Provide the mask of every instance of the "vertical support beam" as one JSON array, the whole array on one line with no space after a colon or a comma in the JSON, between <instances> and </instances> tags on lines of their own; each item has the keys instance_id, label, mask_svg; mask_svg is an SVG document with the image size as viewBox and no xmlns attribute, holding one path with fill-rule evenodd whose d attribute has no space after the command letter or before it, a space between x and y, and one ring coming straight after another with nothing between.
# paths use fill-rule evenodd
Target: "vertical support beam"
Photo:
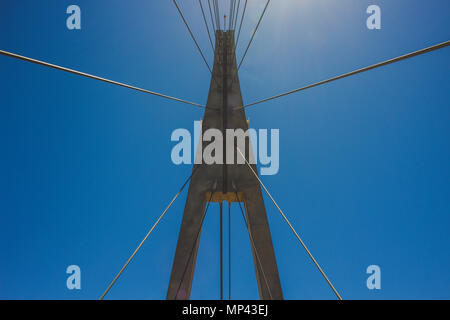
<instances>
[{"instance_id":1,"label":"vertical support beam","mask_svg":"<svg viewBox=\"0 0 450 320\"><path fill-rule=\"evenodd\" d=\"M228 299L231 300L231 202L228 202L228 210L229 208L228 215L228 251L229 255L228 262Z\"/></svg>"},{"instance_id":2,"label":"vertical support beam","mask_svg":"<svg viewBox=\"0 0 450 320\"><path fill-rule=\"evenodd\" d=\"M220 218L219 216L220 222L220 268L220 300L223 300L223 206L222 202L218 205L220 205Z\"/></svg>"}]
</instances>

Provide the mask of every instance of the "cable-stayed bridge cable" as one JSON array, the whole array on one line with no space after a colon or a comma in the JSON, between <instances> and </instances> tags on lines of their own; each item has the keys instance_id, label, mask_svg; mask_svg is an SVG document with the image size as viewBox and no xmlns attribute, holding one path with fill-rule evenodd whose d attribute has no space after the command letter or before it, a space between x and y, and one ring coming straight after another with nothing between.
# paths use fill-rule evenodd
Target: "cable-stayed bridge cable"
<instances>
[{"instance_id":1,"label":"cable-stayed bridge cable","mask_svg":"<svg viewBox=\"0 0 450 320\"><path fill-rule=\"evenodd\" d=\"M296 89L276 95L271 97L256 101L240 107L234 108L237 110L245 108L275 99L295 93L301 91L318 86L347 77L367 71L384 66L406 59L426 53L446 47L450 45L450 41L446 41L420 50L418 50L410 53L394 58L387 60L365 67L334 77L318 82Z\"/></svg>"},{"instance_id":2,"label":"cable-stayed bridge cable","mask_svg":"<svg viewBox=\"0 0 450 320\"><path fill-rule=\"evenodd\" d=\"M256 28L255 28L250 40L242 58L239 64L237 69L239 70L243 62L250 47L253 41L255 35L258 29L263 17L270 2L270 0L267 0L266 4L262 13L258 21Z\"/></svg>"},{"instance_id":3,"label":"cable-stayed bridge cable","mask_svg":"<svg viewBox=\"0 0 450 320\"><path fill-rule=\"evenodd\" d=\"M318 263L309 250L298 234L289 221L286 216L280 208L268 190L262 182L245 157L239 148L236 148L245 161L247 165L251 171L272 201L288 225L299 241L302 246L305 250L313 262L324 278L339 300L343 300L340 295L335 288Z\"/></svg>"},{"instance_id":4,"label":"cable-stayed bridge cable","mask_svg":"<svg viewBox=\"0 0 450 320\"><path fill-rule=\"evenodd\" d=\"M213 16L213 14L211 6L211 0L208 0L208 5L211 19L212 27L215 34L216 30L216 27L215 22Z\"/></svg>"},{"instance_id":5,"label":"cable-stayed bridge cable","mask_svg":"<svg viewBox=\"0 0 450 320\"><path fill-rule=\"evenodd\" d=\"M177 0L173 0L174 3L185 25L188 31L198 50L203 60L211 74L212 75L213 75L212 71L201 49L198 43L189 26L181 10L176 1Z\"/></svg>"},{"instance_id":6,"label":"cable-stayed bridge cable","mask_svg":"<svg viewBox=\"0 0 450 320\"><path fill-rule=\"evenodd\" d=\"M239 13L240 6L241 0L238 0L238 3L236 11L233 17L234 17L234 21L232 25L232 29L235 30L238 17Z\"/></svg>"},{"instance_id":7,"label":"cable-stayed bridge cable","mask_svg":"<svg viewBox=\"0 0 450 320\"><path fill-rule=\"evenodd\" d=\"M245 3L243 11L241 18L241 20L239 28L238 33L235 44L235 47L237 47L241 31L241 30L243 23L244 18L247 6L247 4L248 0L246 0Z\"/></svg>"},{"instance_id":8,"label":"cable-stayed bridge cable","mask_svg":"<svg viewBox=\"0 0 450 320\"><path fill-rule=\"evenodd\" d=\"M160 216L141 242L129 258L110 284L102 295L99 300L103 300L106 295L110 290L115 283L136 254L153 231L169 209L181 193L192 177L195 173L197 169L197 167L196 167L188 178L184 183L180 189L173 198L169 204Z\"/></svg>"},{"instance_id":9,"label":"cable-stayed bridge cable","mask_svg":"<svg viewBox=\"0 0 450 320\"><path fill-rule=\"evenodd\" d=\"M127 88L145 93L180 102L192 105L199 107L205 107L204 105L173 97L145 89L123 83L104 78L72 69L53 64L39 60L20 55L6 51L0 50L0 54L25 61L59 70L89 78L112 84Z\"/></svg>"},{"instance_id":10,"label":"cable-stayed bridge cable","mask_svg":"<svg viewBox=\"0 0 450 320\"><path fill-rule=\"evenodd\" d=\"M201 10L205 25L210 42L213 53L214 53L214 47L213 43L209 29L209 27L207 21L202 4L201 0L198 0Z\"/></svg>"}]
</instances>

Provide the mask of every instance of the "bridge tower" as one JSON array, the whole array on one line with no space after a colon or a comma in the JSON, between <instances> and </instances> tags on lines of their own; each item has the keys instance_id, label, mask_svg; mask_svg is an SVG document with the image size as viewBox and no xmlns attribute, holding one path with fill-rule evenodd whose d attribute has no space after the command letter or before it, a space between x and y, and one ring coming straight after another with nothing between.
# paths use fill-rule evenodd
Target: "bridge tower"
<instances>
[{"instance_id":1,"label":"bridge tower","mask_svg":"<svg viewBox=\"0 0 450 320\"><path fill-rule=\"evenodd\" d=\"M243 202L252 250L257 282L260 298L265 300L272 299L283 299L282 291L265 207L259 182L244 162L237 150L235 141L227 141L225 129L241 129L247 132L248 126L244 109L235 110L243 105L236 62L234 38L234 30L216 30L216 42L212 75L207 103L202 124L202 134L208 129L214 128L220 130L224 140L223 147L223 164L194 164L193 174L190 183L180 230L167 293L167 299L189 299L190 295L198 248L205 211L208 202ZM232 143L234 152L234 164L226 164L227 154L226 145ZM253 152L247 135L245 146L245 157L250 160ZM205 147L200 140L197 150L196 159L202 155ZM256 173L256 166L252 166Z\"/></svg>"}]
</instances>

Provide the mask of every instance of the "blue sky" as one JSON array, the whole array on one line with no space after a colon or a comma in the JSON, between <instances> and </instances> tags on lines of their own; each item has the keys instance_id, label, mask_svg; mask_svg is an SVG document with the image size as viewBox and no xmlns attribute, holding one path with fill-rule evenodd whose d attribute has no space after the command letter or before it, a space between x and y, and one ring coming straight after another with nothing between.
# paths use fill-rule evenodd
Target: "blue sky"
<instances>
[{"instance_id":1,"label":"blue sky","mask_svg":"<svg viewBox=\"0 0 450 320\"><path fill-rule=\"evenodd\" d=\"M447 48L247 109L251 127L280 129L280 173L262 178L344 299L450 299L449 253L450 193L450 106L448 101L450 61ZM192 168L175 165L170 161L171 133L175 128L193 129L193 121L203 118L203 110L2 56L0 60L0 299L97 299L183 183ZM0 2L0 49L9 51L205 104L210 76L171 1L22 1L4 0ZM288 0L271 2L240 73L244 102L250 102L450 39L449 1ZM186 195L184 191L107 297L115 299L164 299L166 292ZM334 299L335 297L267 197L265 201L285 299ZM219 299L218 230L218 205L211 205L203 229L191 298L196 299ZM237 205L232 206L232 299L258 299L250 243ZM178 0L210 63L213 58L196 0ZM266 1L251 0L237 53L240 57ZM66 7L72 3L82 7L82 30L71 31L66 28ZM381 6L382 30L366 29L366 7L372 3ZM82 274L82 290L66 289L66 266L79 264ZM371 291L366 288L366 267L373 264L381 266L381 290Z\"/></svg>"}]
</instances>

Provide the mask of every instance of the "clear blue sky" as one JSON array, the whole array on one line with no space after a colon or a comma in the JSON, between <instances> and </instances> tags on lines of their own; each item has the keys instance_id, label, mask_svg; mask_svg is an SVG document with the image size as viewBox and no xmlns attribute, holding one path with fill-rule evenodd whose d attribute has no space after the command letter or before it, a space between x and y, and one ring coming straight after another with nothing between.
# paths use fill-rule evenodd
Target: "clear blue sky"
<instances>
[{"instance_id":1,"label":"clear blue sky","mask_svg":"<svg viewBox=\"0 0 450 320\"><path fill-rule=\"evenodd\" d=\"M263 179L344 299L450 299L449 251L450 197L450 112L449 95L450 48L437 51L255 107L246 112L253 128L280 128L280 173ZM0 299L97 299L191 172L191 167L172 165L170 133L177 128L191 128L203 115L203 110L2 56L0 59ZM171 1L60 1L1 0L0 5L0 49L10 51L205 104L210 76ZM417 1L295 0L272 1L239 75L245 103L330 77L450 39L449 1L445 0ZM164 299L166 292L186 195L184 191L107 297L118 299ZM285 299L334 299L333 294L267 197L265 200ZM219 298L218 231L218 206L212 205L204 223L192 293L192 299ZM232 298L258 299L249 241L237 206L232 207ZM210 62L212 57L197 0L178 0ZM238 53L240 57L265 1L251 0ZM82 9L82 30L70 32L66 27L66 7L77 3ZM373 31L366 29L366 7L372 3L382 7L382 30ZM82 290L67 290L65 268L73 263L82 267ZM382 267L381 291L371 291L366 288L366 268L373 263Z\"/></svg>"}]
</instances>

